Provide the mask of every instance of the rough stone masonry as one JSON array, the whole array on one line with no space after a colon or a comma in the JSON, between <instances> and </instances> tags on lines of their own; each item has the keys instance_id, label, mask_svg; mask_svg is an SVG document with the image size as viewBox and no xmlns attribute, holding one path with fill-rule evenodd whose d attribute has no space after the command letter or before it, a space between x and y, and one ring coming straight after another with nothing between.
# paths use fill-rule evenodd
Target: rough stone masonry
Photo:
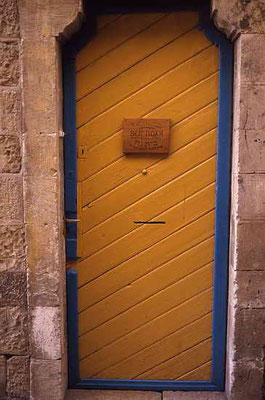
<instances>
[{"instance_id":1,"label":"rough stone masonry","mask_svg":"<svg viewBox=\"0 0 265 400\"><path fill-rule=\"evenodd\" d=\"M78 28L82 20L82 0L0 0L0 259L0 399L63 400L66 394L67 380L65 317L65 268L63 222L63 178L62 139L59 134L62 129L62 106L60 40L69 38ZM229 290L229 314L227 340L227 381L225 393L172 393L92 391L88 392L68 391L68 399L118 400L122 399L165 400L263 400L264 396L265 297L264 293L265 269L265 0L212 0L212 16L216 25L235 45L234 88L233 157L231 199L231 224Z\"/></svg>"}]
</instances>

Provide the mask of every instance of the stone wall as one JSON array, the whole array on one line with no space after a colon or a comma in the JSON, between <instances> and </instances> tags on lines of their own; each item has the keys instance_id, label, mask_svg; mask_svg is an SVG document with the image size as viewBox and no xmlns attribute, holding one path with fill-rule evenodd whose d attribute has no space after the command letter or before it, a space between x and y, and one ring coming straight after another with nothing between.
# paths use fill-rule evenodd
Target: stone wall
<instances>
[{"instance_id":1,"label":"stone wall","mask_svg":"<svg viewBox=\"0 0 265 400\"><path fill-rule=\"evenodd\" d=\"M66 336L65 331L65 269L63 223L63 209L62 112L60 45L58 38L69 37L78 28L81 18L81 0L17 0L0 0L0 257L0 399L63 400L67 384ZM122 393L123 398L131 398L181 400L213 400L226 398L230 400L263 400L265 301L264 289L265 277L265 55L265 0L212 0L213 18L216 24L235 44L234 109L230 263L229 286L229 307L226 393ZM93 392L80 393L69 391L69 398L112 400L120 397L121 392Z\"/></svg>"}]
</instances>

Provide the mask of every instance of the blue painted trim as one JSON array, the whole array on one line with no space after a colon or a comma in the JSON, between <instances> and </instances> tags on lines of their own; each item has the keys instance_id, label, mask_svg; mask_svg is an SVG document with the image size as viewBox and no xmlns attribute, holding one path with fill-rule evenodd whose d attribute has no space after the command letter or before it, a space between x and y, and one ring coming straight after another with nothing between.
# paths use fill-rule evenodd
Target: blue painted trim
<instances>
[{"instance_id":1,"label":"blue painted trim","mask_svg":"<svg viewBox=\"0 0 265 400\"><path fill-rule=\"evenodd\" d=\"M79 382L79 374L78 351L78 291L77 270L68 270L66 278L67 278L67 322L68 344L68 379L69 387L72 388L76 387L76 383Z\"/></svg>"},{"instance_id":2,"label":"blue painted trim","mask_svg":"<svg viewBox=\"0 0 265 400\"><path fill-rule=\"evenodd\" d=\"M214 278L213 325L212 382L141 380L107 380L79 379L78 344L77 271L68 271L67 275L68 285L68 325L69 347L69 384L71 388L94 389L147 390L161 391L166 390L193 391L223 391L225 382L225 358L226 336L228 274L229 228L230 206L230 181L231 147L232 101L233 53L233 47L223 34L217 31L208 17L209 9L200 13L200 26L207 38L219 47L220 55L219 98L218 133L216 192L215 259ZM85 28L74 41L67 45L63 61L64 65L64 91L65 129L66 133L65 148L66 182L66 197L67 217L76 219L76 130L75 111L75 86L74 59L76 54L88 39L92 31ZM70 258L76 258L76 224L70 224L67 239L67 253Z\"/></svg>"},{"instance_id":3,"label":"blue painted trim","mask_svg":"<svg viewBox=\"0 0 265 400\"><path fill-rule=\"evenodd\" d=\"M70 55L63 53L63 82L64 100L63 104L64 110L64 130L65 134L64 141L65 191L65 217L71 219L77 219L77 154L76 131L76 110L75 95L76 91L75 78L75 59ZM67 259L75 259L77 254L77 223L66 223L66 255Z\"/></svg>"}]
</instances>

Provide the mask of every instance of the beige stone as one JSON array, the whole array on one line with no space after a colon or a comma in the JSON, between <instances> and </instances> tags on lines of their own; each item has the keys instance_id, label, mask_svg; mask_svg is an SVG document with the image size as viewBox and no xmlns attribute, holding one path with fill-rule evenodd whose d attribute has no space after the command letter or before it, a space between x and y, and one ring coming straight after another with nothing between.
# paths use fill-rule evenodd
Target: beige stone
<instances>
[{"instance_id":1,"label":"beige stone","mask_svg":"<svg viewBox=\"0 0 265 400\"><path fill-rule=\"evenodd\" d=\"M0 353L5 354L26 355L28 350L28 329L27 312L25 308L19 307L7 307L3 308L0 308Z\"/></svg>"},{"instance_id":2,"label":"beige stone","mask_svg":"<svg viewBox=\"0 0 265 400\"><path fill-rule=\"evenodd\" d=\"M0 356L0 396L5 396L6 394L6 360L5 356Z\"/></svg>"},{"instance_id":3,"label":"beige stone","mask_svg":"<svg viewBox=\"0 0 265 400\"><path fill-rule=\"evenodd\" d=\"M62 372L61 367L61 360L39 360L31 359L30 370L31 368L31 391L30 395L31 400L56 400L63 399L63 390L61 376Z\"/></svg>"},{"instance_id":4,"label":"beige stone","mask_svg":"<svg viewBox=\"0 0 265 400\"><path fill-rule=\"evenodd\" d=\"M250 130L259 131L265 129L265 118L264 107L263 107L265 99L265 85L259 85L247 84L241 86L240 91L240 109L238 112L238 127L241 131L244 130Z\"/></svg>"},{"instance_id":5,"label":"beige stone","mask_svg":"<svg viewBox=\"0 0 265 400\"><path fill-rule=\"evenodd\" d=\"M15 270L18 271L25 270L25 238L24 227L20 225L18 226L15 225L11 226L0 225L0 271L11 271Z\"/></svg>"},{"instance_id":6,"label":"beige stone","mask_svg":"<svg viewBox=\"0 0 265 400\"><path fill-rule=\"evenodd\" d=\"M0 174L0 202L1 206L0 211L0 223L6 222L19 223L23 222L24 218L23 211L23 203L22 180L22 176L18 175L4 174Z\"/></svg>"},{"instance_id":7,"label":"beige stone","mask_svg":"<svg viewBox=\"0 0 265 400\"><path fill-rule=\"evenodd\" d=\"M132 391L98 390L68 390L65 400L162 400L162 394L160 393L149 391Z\"/></svg>"},{"instance_id":8,"label":"beige stone","mask_svg":"<svg viewBox=\"0 0 265 400\"><path fill-rule=\"evenodd\" d=\"M265 174L242 174L238 176L239 193L238 210L238 214L239 218L244 219L265 219L265 200L264 202L265 194Z\"/></svg>"},{"instance_id":9,"label":"beige stone","mask_svg":"<svg viewBox=\"0 0 265 400\"><path fill-rule=\"evenodd\" d=\"M21 133L21 95L20 91L16 90L6 90L8 89L0 91L0 133L4 135L17 135Z\"/></svg>"},{"instance_id":10,"label":"beige stone","mask_svg":"<svg viewBox=\"0 0 265 400\"><path fill-rule=\"evenodd\" d=\"M242 173L260 173L258 172L265 173L265 129L256 131L254 130L243 130L238 133L239 139L239 172Z\"/></svg>"},{"instance_id":11,"label":"beige stone","mask_svg":"<svg viewBox=\"0 0 265 400\"><path fill-rule=\"evenodd\" d=\"M17 137L11 136L0 136L0 172L4 172L16 173L20 171L21 167L21 156L19 139Z\"/></svg>"},{"instance_id":12,"label":"beige stone","mask_svg":"<svg viewBox=\"0 0 265 400\"><path fill-rule=\"evenodd\" d=\"M61 287L63 280L63 275L65 272L63 266L60 269L60 256L58 252L58 245L59 235L58 228L54 225L51 227L46 225L44 226L28 225L26 229L27 235L27 239L31 244L28 250L28 261L31 273L29 275L29 298L31 306L58 306L60 303L61 291Z\"/></svg>"},{"instance_id":13,"label":"beige stone","mask_svg":"<svg viewBox=\"0 0 265 400\"><path fill-rule=\"evenodd\" d=\"M247 362L239 362L235 364L233 377L235 384L234 384L231 396L231 400L240 400L244 399L249 400L264 400L263 392L264 380L264 363L260 361L251 361Z\"/></svg>"},{"instance_id":14,"label":"beige stone","mask_svg":"<svg viewBox=\"0 0 265 400\"><path fill-rule=\"evenodd\" d=\"M250 349L260 349L264 348L265 342L265 338L264 334L265 328L265 309L242 309L237 312L235 323L235 347L237 350L249 348Z\"/></svg>"},{"instance_id":15,"label":"beige stone","mask_svg":"<svg viewBox=\"0 0 265 400\"><path fill-rule=\"evenodd\" d=\"M43 177L41 180L38 176L32 177L27 176L25 184L25 216L27 224L44 225L56 225L58 221L58 215L57 217L58 208L57 197L58 199L57 190L57 178L47 177Z\"/></svg>"},{"instance_id":16,"label":"beige stone","mask_svg":"<svg viewBox=\"0 0 265 400\"><path fill-rule=\"evenodd\" d=\"M264 221L245 221L239 223L237 232L238 238L238 246L237 263L236 268L241 270L265 271L265 248L264 244L265 230L265 225Z\"/></svg>"},{"instance_id":17,"label":"beige stone","mask_svg":"<svg viewBox=\"0 0 265 400\"><path fill-rule=\"evenodd\" d=\"M0 13L1 17L0 22L0 36L7 37L18 37L19 35L19 18L17 6L17 1L15 0L2 0L0 4Z\"/></svg>"},{"instance_id":18,"label":"beige stone","mask_svg":"<svg viewBox=\"0 0 265 400\"><path fill-rule=\"evenodd\" d=\"M34 307L31 311L31 325L32 329L31 338L31 353L34 358L52 360L58 359L62 357L61 340L61 322L60 309L57 307Z\"/></svg>"},{"instance_id":19,"label":"beige stone","mask_svg":"<svg viewBox=\"0 0 265 400\"><path fill-rule=\"evenodd\" d=\"M263 283L264 275L264 271L238 271L237 276L237 288L238 286L237 292L238 300L240 307L245 308L265 308L265 300L264 281Z\"/></svg>"},{"instance_id":20,"label":"beige stone","mask_svg":"<svg viewBox=\"0 0 265 400\"><path fill-rule=\"evenodd\" d=\"M18 86L20 77L19 62L19 49L17 41L12 42L6 41L0 41L0 86Z\"/></svg>"},{"instance_id":21,"label":"beige stone","mask_svg":"<svg viewBox=\"0 0 265 400\"><path fill-rule=\"evenodd\" d=\"M37 132L28 132L25 139L25 155L24 153L25 161L25 175L48 176L53 177L57 176L58 172L58 159L59 145L58 141L63 139L59 139L57 135L48 135ZM33 164L35 167L31 168Z\"/></svg>"},{"instance_id":22,"label":"beige stone","mask_svg":"<svg viewBox=\"0 0 265 400\"><path fill-rule=\"evenodd\" d=\"M226 400L226 396L225 393L221 392L163 392L163 400Z\"/></svg>"},{"instance_id":23,"label":"beige stone","mask_svg":"<svg viewBox=\"0 0 265 400\"><path fill-rule=\"evenodd\" d=\"M7 394L11 397L17 397L21 399L29 399L29 386L30 382L29 371L29 357L25 356L15 356L8 359L7 364Z\"/></svg>"},{"instance_id":24,"label":"beige stone","mask_svg":"<svg viewBox=\"0 0 265 400\"><path fill-rule=\"evenodd\" d=\"M27 291L26 273L12 272L0 272L0 307L7 306L26 306L27 298L27 294L26 289Z\"/></svg>"},{"instance_id":25,"label":"beige stone","mask_svg":"<svg viewBox=\"0 0 265 400\"><path fill-rule=\"evenodd\" d=\"M215 24L222 31L230 38L234 39L241 33L245 33L249 32L254 33L265 33L265 22L264 20L265 4L263 0L228 0L230 1L222 0L212 0L212 12Z\"/></svg>"},{"instance_id":26,"label":"beige stone","mask_svg":"<svg viewBox=\"0 0 265 400\"><path fill-rule=\"evenodd\" d=\"M240 48L242 61L241 62L241 83L252 83L256 84L261 83L265 83L265 72L264 67L265 63L264 44L264 35L260 34L245 34L241 35L240 39L241 50Z\"/></svg>"}]
</instances>

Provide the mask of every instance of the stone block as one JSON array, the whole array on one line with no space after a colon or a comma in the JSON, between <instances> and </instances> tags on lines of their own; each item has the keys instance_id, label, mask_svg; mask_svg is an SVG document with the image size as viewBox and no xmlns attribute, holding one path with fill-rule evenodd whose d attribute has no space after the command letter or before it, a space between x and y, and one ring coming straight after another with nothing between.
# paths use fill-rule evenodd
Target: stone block
<instances>
[{"instance_id":1,"label":"stone block","mask_svg":"<svg viewBox=\"0 0 265 400\"><path fill-rule=\"evenodd\" d=\"M34 307L31 311L31 325L32 329L31 336L31 353L34 358L50 360L54 360L58 359L62 357L61 334L61 310L57 307Z\"/></svg>"},{"instance_id":2,"label":"stone block","mask_svg":"<svg viewBox=\"0 0 265 400\"><path fill-rule=\"evenodd\" d=\"M17 0L2 0L0 4L0 13L1 17L0 22L0 36L5 37L18 37L19 35L19 18L17 4Z\"/></svg>"},{"instance_id":3,"label":"stone block","mask_svg":"<svg viewBox=\"0 0 265 400\"><path fill-rule=\"evenodd\" d=\"M250 361L248 362L239 362L234 364L233 377L233 384L230 396L231 400L240 400L244 399L249 400L264 400L263 394L264 376L264 363L260 361Z\"/></svg>"},{"instance_id":4,"label":"stone block","mask_svg":"<svg viewBox=\"0 0 265 400\"><path fill-rule=\"evenodd\" d=\"M265 33L265 24L264 20L265 6L264 0L231 0L227 1L219 0L212 0L212 12L214 21L219 30L225 33L229 38L234 39L241 33Z\"/></svg>"},{"instance_id":5,"label":"stone block","mask_svg":"<svg viewBox=\"0 0 265 400\"><path fill-rule=\"evenodd\" d=\"M29 386L30 382L30 368L29 357L25 356L15 356L7 360L7 393L11 398L16 397L22 399L28 399L30 390Z\"/></svg>"},{"instance_id":6,"label":"stone block","mask_svg":"<svg viewBox=\"0 0 265 400\"><path fill-rule=\"evenodd\" d=\"M244 130L253 130L257 131L261 130L265 130L265 114L264 110L265 94L265 85L244 84L240 89L240 109L235 109L236 118L235 119L236 123L235 125L235 129Z\"/></svg>"},{"instance_id":7,"label":"stone block","mask_svg":"<svg viewBox=\"0 0 265 400\"><path fill-rule=\"evenodd\" d=\"M7 306L26 306L27 298L27 288L26 273L12 272L0 272L0 307Z\"/></svg>"},{"instance_id":8,"label":"stone block","mask_svg":"<svg viewBox=\"0 0 265 400\"><path fill-rule=\"evenodd\" d=\"M221 392L178 392L167 391L163 392L163 400L226 400L226 396L225 393Z\"/></svg>"},{"instance_id":9,"label":"stone block","mask_svg":"<svg viewBox=\"0 0 265 400\"><path fill-rule=\"evenodd\" d=\"M264 221L245 221L239 223L237 227L238 248L237 257L237 262L236 269L241 270L265 271L265 248L264 244L265 232L265 225Z\"/></svg>"},{"instance_id":10,"label":"stone block","mask_svg":"<svg viewBox=\"0 0 265 400\"><path fill-rule=\"evenodd\" d=\"M21 156L19 139L17 137L13 136L0 136L0 172L5 173L17 173L20 171L21 167Z\"/></svg>"},{"instance_id":11,"label":"stone block","mask_svg":"<svg viewBox=\"0 0 265 400\"><path fill-rule=\"evenodd\" d=\"M238 176L238 215L240 219L265 219L265 174L243 174Z\"/></svg>"},{"instance_id":12,"label":"stone block","mask_svg":"<svg viewBox=\"0 0 265 400\"><path fill-rule=\"evenodd\" d=\"M21 271L25 270L25 236L24 227L20 225L21 226L8 226L0 225L0 271Z\"/></svg>"},{"instance_id":13,"label":"stone block","mask_svg":"<svg viewBox=\"0 0 265 400\"><path fill-rule=\"evenodd\" d=\"M162 394L157 392L149 391L133 391L101 390L78 390L68 390L65 400L162 400Z\"/></svg>"},{"instance_id":14,"label":"stone block","mask_svg":"<svg viewBox=\"0 0 265 400\"><path fill-rule=\"evenodd\" d=\"M0 223L10 222L15 223L20 223L24 221L23 208L23 201L22 180L22 176L17 174L15 175L8 174L0 175L0 202L1 206L0 211Z\"/></svg>"},{"instance_id":15,"label":"stone block","mask_svg":"<svg viewBox=\"0 0 265 400\"><path fill-rule=\"evenodd\" d=\"M25 179L25 209L26 221L28 224L43 225L56 225L58 221L58 195L57 178L52 178L44 177L43 176L41 180L38 176L27 176Z\"/></svg>"},{"instance_id":16,"label":"stone block","mask_svg":"<svg viewBox=\"0 0 265 400\"><path fill-rule=\"evenodd\" d=\"M264 279L264 271L237 271L237 286L238 288L236 293L238 301L238 306L241 308L265 308L265 302Z\"/></svg>"},{"instance_id":17,"label":"stone block","mask_svg":"<svg viewBox=\"0 0 265 400\"><path fill-rule=\"evenodd\" d=\"M0 356L0 396L5 396L6 394L6 358L4 356Z\"/></svg>"},{"instance_id":18,"label":"stone block","mask_svg":"<svg viewBox=\"0 0 265 400\"><path fill-rule=\"evenodd\" d=\"M0 133L4 135L17 135L21 133L21 93L17 90L6 90L8 89L0 91Z\"/></svg>"},{"instance_id":19,"label":"stone block","mask_svg":"<svg viewBox=\"0 0 265 400\"><path fill-rule=\"evenodd\" d=\"M237 312L235 318L235 334L234 345L236 350L240 352L240 349L262 349L265 344L265 337L264 333L265 329L265 309L242 309Z\"/></svg>"},{"instance_id":20,"label":"stone block","mask_svg":"<svg viewBox=\"0 0 265 400\"><path fill-rule=\"evenodd\" d=\"M26 355L28 350L28 325L27 312L25 308L19 307L6 307L4 308L0 308L0 353L4 354L15 355Z\"/></svg>"},{"instance_id":21,"label":"stone block","mask_svg":"<svg viewBox=\"0 0 265 400\"><path fill-rule=\"evenodd\" d=\"M63 393L61 376L62 372L60 360L39 360L31 359L30 369L31 371L31 391L30 395L31 400L59 400L63 399Z\"/></svg>"},{"instance_id":22,"label":"stone block","mask_svg":"<svg viewBox=\"0 0 265 400\"><path fill-rule=\"evenodd\" d=\"M239 145L239 173L265 173L265 129L263 130L256 131L254 130L241 130L238 135Z\"/></svg>"},{"instance_id":23,"label":"stone block","mask_svg":"<svg viewBox=\"0 0 265 400\"><path fill-rule=\"evenodd\" d=\"M20 79L19 56L19 49L18 42L2 41L0 44L0 86L18 86Z\"/></svg>"},{"instance_id":24,"label":"stone block","mask_svg":"<svg viewBox=\"0 0 265 400\"><path fill-rule=\"evenodd\" d=\"M30 288L29 299L31 306L57 306L60 304L61 288L64 282L62 274L64 274L64 268L60 268L59 237L58 227L46 225L45 226L29 225L26 228L27 241L32 244L31 245L28 250L28 262L30 271L29 278L29 286Z\"/></svg>"},{"instance_id":25,"label":"stone block","mask_svg":"<svg viewBox=\"0 0 265 400\"><path fill-rule=\"evenodd\" d=\"M265 55L264 34L245 34L240 36L239 41L240 41L241 61L241 79L242 83L252 83L256 84L261 83L265 83L265 72L264 68L265 62Z\"/></svg>"},{"instance_id":26,"label":"stone block","mask_svg":"<svg viewBox=\"0 0 265 400\"><path fill-rule=\"evenodd\" d=\"M38 132L28 132L25 139L25 151L24 155L25 159L25 174L30 175L55 177L58 173L59 157L59 137L55 135L48 135L42 134Z\"/></svg>"}]
</instances>

